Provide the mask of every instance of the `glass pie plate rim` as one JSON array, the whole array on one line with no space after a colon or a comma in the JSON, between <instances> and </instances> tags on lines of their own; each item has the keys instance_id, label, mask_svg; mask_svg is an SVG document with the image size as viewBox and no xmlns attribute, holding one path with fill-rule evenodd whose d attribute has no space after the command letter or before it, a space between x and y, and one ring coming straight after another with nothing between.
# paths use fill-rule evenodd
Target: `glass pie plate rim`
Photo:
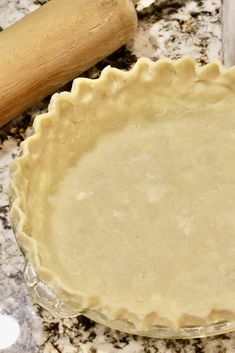
<instances>
[{"instance_id":1,"label":"glass pie plate rim","mask_svg":"<svg viewBox=\"0 0 235 353\"><path fill-rule=\"evenodd\" d=\"M79 308L79 304L75 305L68 301L63 300L57 296L49 286L45 282L41 281L32 263L27 257L27 255L24 250L17 241L17 223L10 217L13 232L17 243L25 259L25 264L23 272L23 279L32 297L36 303L53 314L55 317L64 318L70 318L82 315L98 323L110 328L129 334L154 338L175 339L186 339L208 337L235 331L235 321L221 321L204 326L192 326L182 327L175 329L163 326L154 326L150 327L144 331L139 330L132 322L125 320L111 320L97 310L86 308L88 309ZM11 209L11 207L14 197L11 191L9 194L9 204Z\"/></svg>"}]
</instances>

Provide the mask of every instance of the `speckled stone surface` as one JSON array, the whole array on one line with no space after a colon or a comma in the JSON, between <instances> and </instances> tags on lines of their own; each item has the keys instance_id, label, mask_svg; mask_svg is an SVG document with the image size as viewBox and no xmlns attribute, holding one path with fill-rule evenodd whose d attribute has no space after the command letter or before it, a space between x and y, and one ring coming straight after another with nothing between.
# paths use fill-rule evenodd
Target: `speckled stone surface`
<instances>
[{"instance_id":1,"label":"speckled stone surface","mask_svg":"<svg viewBox=\"0 0 235 353\"><path fill-rule=\"evenodd\" d=\"M20 325L20 337L14 345L0 352L11 353L52 353L56 352L73 353L79 352L94 353L158 353L235 353L235 333L210 338L189 340L165 340L136 337L115 331L94 323L83 317L68 319L60 319L54 318L46 311L33 303L22 280L22 272L24 260L17 246L9 223L7 190L9 182L9 165L12 159L16 157L19 151L19 144L30 132L33 119L40 112L45 110L50 98L46 99L30 109L17 119L0 130L1 143L0 148L0 188L1 192L0 203L0 315L7 314L15 318ZM138 33L133 41L84 74L84 76L96 78L99 74L100 70L108 64L124 69L130 68L139 56L146 56L155 60L163 57L178 58L184 55L190 55L202 64L221 57L221 32L220 19L221 1L217 0L212 1L206 0L199 1L175 0L141 0L137 6L139 21ZM45 0L0 0L0 28L4 29L8 26L46 2ZM71 88L69 83L65 89Z\"/></svg>"}]
</instances>

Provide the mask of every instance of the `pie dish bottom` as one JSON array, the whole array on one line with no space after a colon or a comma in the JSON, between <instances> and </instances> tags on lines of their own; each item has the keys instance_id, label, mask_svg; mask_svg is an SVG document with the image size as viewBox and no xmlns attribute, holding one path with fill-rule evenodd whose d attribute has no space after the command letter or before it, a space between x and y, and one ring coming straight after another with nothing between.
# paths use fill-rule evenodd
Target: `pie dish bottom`
<instances>
[{"instance_id":1,"label":"pie dish bottom","mask_svg":"<svg viewBox=\"0 0 235 353\"><path fill-rule=\"evenodd\" d=\"M111 328L117 330L131 334L155 338L171 339L175 338L180 339L187 339L207 337L235 331L235 322L222 320L214 324L210 324L207 326L187 326L176 329L164 326L151 326L148 330L142 331L138 330L133 323L126 320L111 320L103 315L98 311L89 309L81 310L79 306L69 300L65 301L58 297L48 285L41 280L32 264L29 261L25 255L24 251L21 247L22 252L25 257L25 264L23 273L23 277L25 282L32 297L37 304L49 311L56 317L67 318L83 315L96 322ZM17 225L12 219L12 227L14 234L17 234ZM12 193L9 198L11 206L13 200Z\"/></svg>"},{"instance_id":2,"label":"pie dish bottom","mask_svg":"<svg viewBox=\"0 0 235 353\"><path fill-rule=\"evenodd\" d=\"M24 280L35 302L52 313L55 317L68 318L83 315L92 320L103 325L111 328L117 330L131 334L155 338L171 339L175 338L180 339L187 339L207 337L235 331L235 322L229 321L223 321L208 325L209 326L194 326L182 327L178 329L174 329L162 326L154 326L144 331L141 331L136 328L134 324L126 320L111 320L97 311L88 309L83 311L81 311L69 302L65 302L56 296L48 286L40 280L32 265L26 260L24 271Z\"/></svg>"}]
</instances>

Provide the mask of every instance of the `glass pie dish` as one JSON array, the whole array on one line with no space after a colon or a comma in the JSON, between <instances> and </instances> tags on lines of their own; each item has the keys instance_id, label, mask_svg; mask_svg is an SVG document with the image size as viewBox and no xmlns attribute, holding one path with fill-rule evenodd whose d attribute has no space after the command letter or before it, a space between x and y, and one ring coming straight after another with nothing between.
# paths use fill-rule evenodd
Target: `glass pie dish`
<instances>
[{"instance_id":1,"label":"glass pie dish","mask_svg":"<svg viewBox=\"0 0 235 353\"><path fill-rule=\"evenodd\" d=\"M188 58L175 61L163 60L156 63L141 58L129 73L110 68L105 69L98 80L79 79L74 82L72 93L64 92L53 97L47 114L37 118L34 124L35 133L22 145L22 154L12 167L12 182L9 190L11 223L17 240L26 260L24 279L33 298L41 306L62 317L71 317L83 315L106 326L132 334L161 338L189 338L210 336L235 330L233 280L233 199L234 187L231 161L235 151L233 127L234 89L235 74L233 69L225 70L216 62L201 68ZM116 209L117 202L123 205ZM215 217L220 212L221 217Z\"/></svg>"},{"instance_id":2,"label":"glass pie dish","mask_svg":"<svg viewBox=\"0 0 235 353\"><path fill-rule=\"evenodd\" d=\"M70 318L82 315L98 323L116 330L128 333L129 334L155 338L172 339L187 339L208 337L231 332L235 330L235 322L229 321L221 321L205 326L187 326L177 329L161 326L153 326L145 331L139 331L134 325L134 324L126 320L110 320L106 317L97 311L89 309L84 310L80 310L79 306L76 307L76 303L61 301L49 287L39 279L33 266L25 259L25 265L23 273L23 277L25 282L32 297L37 304L49 311L56 317L65 318Z\"/></svg>"}]
</instances>

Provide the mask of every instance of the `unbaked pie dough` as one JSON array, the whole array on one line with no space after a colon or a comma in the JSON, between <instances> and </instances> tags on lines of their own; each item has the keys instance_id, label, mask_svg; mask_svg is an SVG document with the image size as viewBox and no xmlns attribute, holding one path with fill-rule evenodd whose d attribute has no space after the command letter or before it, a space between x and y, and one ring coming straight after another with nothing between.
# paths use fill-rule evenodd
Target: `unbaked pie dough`
<instances>
[{"instance_id":1,"label":"unbaked pie dough","mask_svg":"<svg viewBox=\"0 0 235 353\"><path fill-rule=\"evenodd\" d=\"M112 319L127 319L142 329L159 324L175 327L191 324L204 324L234 317L235 308L235 69L226 70L214 63L199 68L189 58L174 62L163 60L155 63L142 58L129 73L107 67L98 80L75 79L72 91L54 95L48 113L38 116L34 124L35 133L22 144L23 154L14 164L11 192L16 196L10 213L17 226L17 238L26 255L34 264L41 279L50 285L57 294L77 302L83 308L93 308Z\"/></svg>"}]
</instances>

